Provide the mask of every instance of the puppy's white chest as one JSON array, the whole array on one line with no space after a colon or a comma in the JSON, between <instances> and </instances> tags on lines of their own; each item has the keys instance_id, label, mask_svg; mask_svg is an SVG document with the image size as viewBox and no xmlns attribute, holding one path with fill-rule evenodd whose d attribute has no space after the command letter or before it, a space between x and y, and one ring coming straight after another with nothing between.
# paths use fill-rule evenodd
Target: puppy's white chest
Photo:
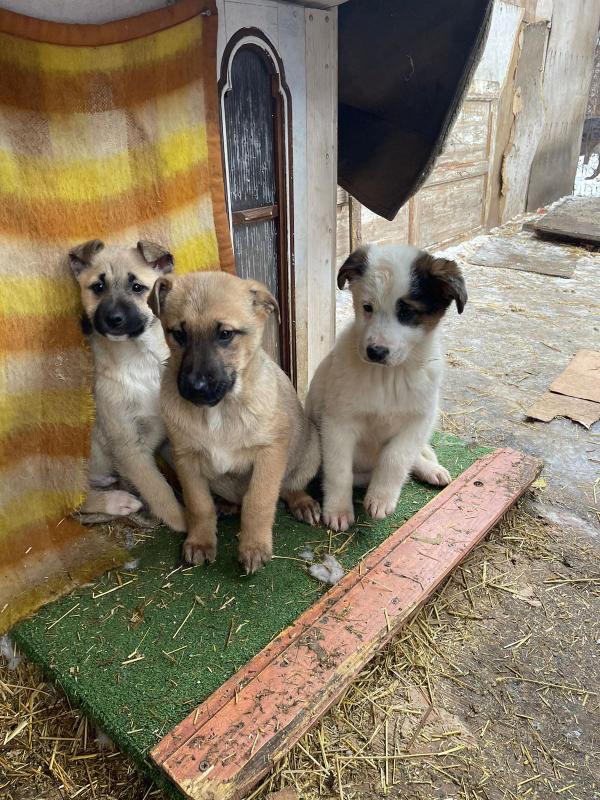
<instances>
[{"instance_id":1,"label":"puppy's white chest","mask_svg":"<svg viewBox=\"0 0 600 800\"><path fill-rule=\"evenodd\" d=\"M242 445L242 433L238 426L232 426L231 421L222 415L221 407L207 409L202 439L202 445L208 466L213 477L230 473L241 473L246 471L252 464L247 448Z\"/></svg>"},{"instance_id":2,"label":"puppy's white chest","mask_svg":"<svg viewBox=\"0 0 600 800\"><path fill-rule=\"evenodd\" d=\"M160 416L160 384L161 374L159 366L155 360L145 359L141 363L129 362L122 371L121 378L127 393L132 399L138 413L144 416Z\"/></svg>"}]
</instances>

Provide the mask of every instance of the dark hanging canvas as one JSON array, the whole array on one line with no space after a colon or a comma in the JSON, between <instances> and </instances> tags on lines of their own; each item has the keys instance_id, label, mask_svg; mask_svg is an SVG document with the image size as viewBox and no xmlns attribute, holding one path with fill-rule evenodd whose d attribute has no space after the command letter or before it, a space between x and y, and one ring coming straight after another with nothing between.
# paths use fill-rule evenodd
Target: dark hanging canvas
<instances>
[{"instance_id":1,"label":"dark hanging canvas","mask_svg":"<svg viewBox=\"0 0 600 800\"><path fill-rule=\"evenodd\" d=\"M443 145L477 64L487 35L493 2L488 0L373 0L350 0L339 7L339 81L338 183L373 212L390 220L425 181Z\"/></svg>"}]
</instances>

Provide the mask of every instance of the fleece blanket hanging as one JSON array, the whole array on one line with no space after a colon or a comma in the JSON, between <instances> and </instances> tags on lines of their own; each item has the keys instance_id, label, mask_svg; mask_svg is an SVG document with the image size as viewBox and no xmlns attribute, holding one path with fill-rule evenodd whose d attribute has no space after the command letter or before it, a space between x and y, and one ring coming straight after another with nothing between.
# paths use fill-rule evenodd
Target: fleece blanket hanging
<instances>
[{"instance_id":1,"label":"fleece blanket hanging","mask_svg":"<svg viewBox=\"0 0 600 800\"><path fill-rule=\"evenodd\" d=\"M178 273L198 269L234 269L225 206L217 109L216 60L217 15L213 0L185 0L177 5L122 21L100 25L61 25L0 11L0 415L0 631L31 610L109 566L119 554L97 531L84 531L69 515L84 498L93 408L90 361L79 326L79 294L65 257L70 246L93 237L132 247L140 239L154 240L172 249Z\"/></svg>"}]
</instances>

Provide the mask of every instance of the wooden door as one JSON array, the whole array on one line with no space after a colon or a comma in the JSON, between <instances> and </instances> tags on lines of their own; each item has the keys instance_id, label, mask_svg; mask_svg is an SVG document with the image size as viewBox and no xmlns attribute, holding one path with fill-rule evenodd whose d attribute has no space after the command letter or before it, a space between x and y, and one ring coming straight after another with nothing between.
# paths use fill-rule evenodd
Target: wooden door
<instances>
[{"instance_id":1,"label":"wooden door","mask_svg":"<svg viewBox=\"0 0 600 800\"><path fill-rule=\"evenodd\" d=\"M222 117L230 218L237 273L241 278L253 278L265 283L278 300L281 311L281 324L274 315L267 322L263 342L265 348L294 381L295 375L292 328L291 280L288 253L287 213L289 201L287 188L285 138L285 117L280 73L268 53L256 43L243 45L235 50L229 64L224 53L225 84L222 88Z\"/></svg>"}]
</instances>

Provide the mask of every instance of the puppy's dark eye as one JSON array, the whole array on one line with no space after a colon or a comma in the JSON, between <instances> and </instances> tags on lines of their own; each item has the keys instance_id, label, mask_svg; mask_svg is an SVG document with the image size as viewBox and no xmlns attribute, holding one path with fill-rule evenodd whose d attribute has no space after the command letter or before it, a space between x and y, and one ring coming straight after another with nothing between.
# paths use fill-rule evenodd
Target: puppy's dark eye
<instances>
[{"instance_id":1,"label":"puppy's dark eye","mask_svg":"<svg viewBox=\"0 0 600 800\"><path fill-rule=\"evenodd\" d=\"M131 288L134 293L143 293L147 288L147 287L137 282L133 282L135 283L132 283Z\"/></svg>"},{"instance_id":2,"label":"puppy's dark eye","mask_svg":"<svg viewBox=\"0 0 600 800\"><path fill-rule=\"evenodd\" d=\"M370 304L363 304L363 308L366 313L369 314L373 312L373 306Z\"/></svg>"},{"instance_id":3,"label":"puppy's dark eye","mask_svg":"<svg viewBox=\"0 0 600 800\"><path fill-rule=\"evenodd\" d=\"M400 323L407 323L415 320L417 316L417 311L402 300L398 300L396 306L396 314L397 318Z\"/></svg>"},{"instance_id":4,"label":"puppy's dark eye","mask_svg":"<svg viewBox=\"0 0 600 800\"><path fill-rule=\"evenodd\" d=\"M234 335L234 331L229 329L222 329L218 331L217 336L218 341L222 344L227 344L233 339Z\"/></svg>"},{"instance_id":5,"label":"puppy's dark eye","mask_svg":"<svg viewBox=\"0 0 600 800\"><path fill-rule=\"evenodd\" d=\"M100 295L103 291L105 287L105 286L104 282L99 280L94 283L89 287L96 295Z\"/></svg>"},{"instance_id":6,"label":"puppy's dark eye","mask_svg":"<svg viewBox=\"0 0 600 800\"><path fill-rule=\"evenodd\" d=\"M175 342L181 346L183 346L186 344L187 338L186 332L182 329L172 329L170 332Z\"/></svg>"}]
</instances>

